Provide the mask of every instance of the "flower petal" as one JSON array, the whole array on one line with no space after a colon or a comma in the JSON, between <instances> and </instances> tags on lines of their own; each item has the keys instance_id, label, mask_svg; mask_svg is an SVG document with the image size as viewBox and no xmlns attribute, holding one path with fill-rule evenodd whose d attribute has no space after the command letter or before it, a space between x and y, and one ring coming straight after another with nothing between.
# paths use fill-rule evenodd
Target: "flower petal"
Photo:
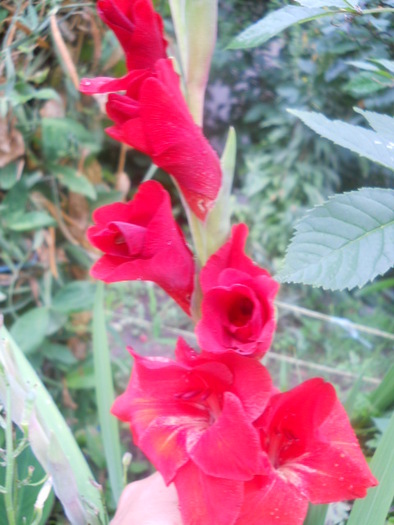
<instances>
[{"instance_id":1,"label":"flower petal","mask_svg":"<svg viewBox=\"0 0 394 525\"><path fill-rule=\"evenodd\" d=\"M236 525L302 525L306 516L308 507L308 502L306 498L299 494L297 490L291 485L272 472L271 475L266 477L259 476L254 480L245 484L245 489L244 502L241 510L239 519L236 521Z\"/></svg>"},{"instance_id":2,"label":"flower petal","mask_svg":"<svg viewBox=\"0 0 394 525\"><path fill-rule=\"evenodd\" d=\"M179 498L179 503L184 525L234 525L240 510L242 502L243 490L243 483L239 481L227 480L213 477L205 474L191 462L189 462L179 470L175 479L175 483Z\"/></svg>"},{"instance_id":3,"label":"flower petal","mask_svg":"<svg viewBox=\"0 0 394 525\"><path fill-rule=\"evenodd\" d=\"M235 480L248 480L258 473L261 466L260 444L257 431L248 420L239 399L233 393L227 392L224 395L223 409L216 422L205 431L190 452L190 457L198 467L202 469L205 474Z\"/></svg>"}]
</instances>

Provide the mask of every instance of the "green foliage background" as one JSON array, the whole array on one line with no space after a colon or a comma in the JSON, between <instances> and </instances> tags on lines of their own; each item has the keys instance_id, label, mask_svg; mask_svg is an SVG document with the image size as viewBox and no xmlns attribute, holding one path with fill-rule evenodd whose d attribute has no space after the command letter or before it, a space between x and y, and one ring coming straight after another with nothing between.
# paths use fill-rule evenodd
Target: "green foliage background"
<instances>
[{"instance_id":1,"label":"green foliage background","mask_svg":"<svg viewBox=\"0 0 394 525\"><path fill-rule=\"evenodd\" d=\"M93 3L39 2L1 6L0 124L11 153L0 166L0 306L6 324L61 409L105 493L110 513L115 509L97 414L91 330L95 287L87 273L97 255L84 238L94 208L126 196L130 197L149 171L149 160L137 152L124 150L105 135L104 128L109 123L100 108L101 100L81 96L72 80L72 66L78 76L121 75L126 69L113 34L105 29L95 13ZM363 118L353 107L388 113L394 101L393 83L376 60L389 60L393 52L392 19L386 14L326 19L291 28L260 48L234 51L226 48L237 33L269 12L284 5L280 1L224 0L219 2L219 34L206 101L205 132L217 149L221 151L230 124L237 128L238 156L233 201L234 220L247 222L251 229L249 248L255 260L275 273L279 268L296 221L308 210L336 192L355 190L365 185L383 188L392 186L390 171L322 138L287 112L288 108L320 112L329 117L364 126ZM306 378L320 374L335 383L355 422L366 453L371 455L387 425L394 398L391 391L382 405L374 406L369 395L386 372L392 344L393 319L391 314L393 278L391 274L360 291L331 293L299 285L283 286L278 304L279 330L267 363L282 388L288 388ZM115 284L107 289L105 303L114 382L118 392L124 388L131 368L125 349L127 343L142 351L171 353L177 336L192 329L189 322L167 298L164 293L147 283ZM121 429L123 452L131 448L134 456L127 474L130 481L146 474L151 468L139 451L133 448L126 428ZM167 1L154 2L165 18L167 34L173 35ZM338 507L331 524L345 523L349 511L347 505ZM72 64L64 58L53 25L54 17ZM61 523L64 518L60 505L55 502L50 523ZM185 226L185 219L173 195L178 220ZM158 172L155 176L173 191L165 174ZM371 1L369 8L383 4Z\"/></svg>"}]
</instances>

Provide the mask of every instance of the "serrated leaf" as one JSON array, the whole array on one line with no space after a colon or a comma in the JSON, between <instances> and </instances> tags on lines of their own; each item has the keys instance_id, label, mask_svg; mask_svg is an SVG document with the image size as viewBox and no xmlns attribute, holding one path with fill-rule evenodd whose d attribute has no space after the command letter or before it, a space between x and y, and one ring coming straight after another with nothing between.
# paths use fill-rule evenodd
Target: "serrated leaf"
<instances>
[{"instance_id":1,"label":"serrated leaf","mask_svg":"<svg viewBox=\"0 0 394 525\"><path fill-rule=\"evenodd\" d=\"M391 169L394 170L394 137L361 127L353 125L337 120L332 121L323 115L319 113L294 110L287 110L292 114L299 118L309 127L321 136L330 140L339 145L359 154L360 155Z\"/></svg>"},{"instance_id":2,"label":"serrated leaf","mask_svg":"<svg viewBox=\"0 0 394 525\"><path fill-rule=\"evenodd\" d=\"M335 196L322 205L315 208L305 217L298 224L286 256L283 270L278 274L278 279L283 282L293 282L321 286L326 289L337 290L360 287L377 276L386 272L394 264L394 190L371 188L364 188L360 190Z\"/></svg>"},{"instance_id":3,"label":"serrated leaf","mask_svg":"<svg viewBox=\"0 0 394 525\"><path fill-rule=\"evenodd\" d=\"M371 127L377 132L390 137L394 137L394 118L388 115L365 110L355 107L354 110L358 113L362 115L368 122Z\"/></svg>"},{"instance_id":4,"label":"serrated leaf","mask_svg":"<svg viewBox=\"0 0 394 525\"><path fill-rule=\"evenodd\" d=\"M74 192L85 196L93 200L95 200L97 197L96 191L93 185L84 175L80 173L76 170L68 166L51 166L51 170L54 175L60 180L60 182L70 190Z\"/></svg>"},{"instance_id":5,"label":"serrated leaf","mask_svg":"<svg viewBox=\"0 0 394 525\"><path fill-rule=\"evenodd\" d=\"M329 14L323 9L313 9L304 7L292 6L287 6L271 13L259 21L251 25L234 38L227 48L232 49L245 49L255 47L264 43L284 30L294 24L301 24Z\"/></svg>"},{"instance_id":6,"label":"serrated leaf","mask_svg":"<svg viewBox=\"0 0 394 525\"><path fill-rule=\"evenodd\" d=\"M384 525L394 496L394 449L393 445L394 439L394 413L391 418L389 426L385 432L372 459L370 466L373 473L379 482L379 485L369 490L366 498L355 502L348 521L348 525Z\"/></svg>"}]
</instances>

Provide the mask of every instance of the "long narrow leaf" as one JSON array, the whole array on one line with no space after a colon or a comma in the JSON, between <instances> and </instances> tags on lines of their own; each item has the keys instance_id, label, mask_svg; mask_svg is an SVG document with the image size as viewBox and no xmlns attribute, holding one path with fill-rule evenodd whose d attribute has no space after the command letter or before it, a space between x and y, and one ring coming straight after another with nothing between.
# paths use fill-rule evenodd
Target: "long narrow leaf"
<instances>
[{"instance_id":1,"label":"long narrow leaf","mask_svg":"<svg viewBox=\"0 0 394 525\"><path fill-rule=\"evenodd\" d=\"M309 507L307 516L304 525L324 525L328 509L328 505L314 505L310 504Z\"/></svg>"},{"instance_id":2,"label":"long narrow leaf","mask_svg":"<svg viewBox=\"0 0 394 525\"><path fill-rule=\"evenodd\" d=\"M379 386L371 393L370 397L370 401L372 405L374 413L380 413L386 410L390 409L390 407L394 405L394 363L389 369Z\"/></svg>"},{"instance_id":3,"label":"long narrow leaf","mask_svg":"<svg viewBox=\"0 0 394 525\"><path fill-rule=\"evenodd\" d=\"M11 416L14 423L19 426L27 425L29 442L36 457L46 472L51 475L55 493L61 502L71 525L101 525L107 522L107 516L101 500L101 495L94 480L92 473L67 424L51 397L32 367L4 326L0 330L0 398L4 404L8 382L11 389Z\"/></svg>"},{"instance_id":4,"label":"long narrow leaf","mask_svg":"<svg viewBox=\"0 0 394 525\"><path fill-rule=\"evenodd\" d=\"M117 420L110 414L110 409L114 400L114 391L111 368L111 361L106 328L103 302L104 294L104 287L103 283L98 283L95 298L95 302L93 312L93 349L95 376L95 381L96 395L101 432L109 476L113 495L115 502L118 502L123 486L123 481L120 440L119 430Z\"/></svg>"},{"instance_id":5,"label":"long narrow leaf","mask_svg":"<svg viewBox=\"0 0 394 525\"><path fill-rule=\"evenodd\" d=\"M394 496L394 449L393 445L394 441L394 415L393 413L389 426L383 436L371 462L371 469L373 473L379 481L378 486L370 490L366 498L355 502L347 525L384 525Z\"/></svg>"}]
</instances>

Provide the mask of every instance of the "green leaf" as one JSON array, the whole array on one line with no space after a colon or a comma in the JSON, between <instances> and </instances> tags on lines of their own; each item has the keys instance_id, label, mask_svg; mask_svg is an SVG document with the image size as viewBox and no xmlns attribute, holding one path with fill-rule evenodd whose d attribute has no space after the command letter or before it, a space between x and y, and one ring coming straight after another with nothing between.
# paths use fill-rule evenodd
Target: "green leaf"
<instances>
[{"instance_id":1,"label":"green leaf","mask_svg":"<svg viewBox=\"0 0 394 525\"><path fill-rule=\"evenodd\" d=\"M336 195L322 205L316 207L299 222L285 258L284 267L278 276L279 281L309 284L333 290L360 287L377 276L387 271L392 265L394 261L394 190L371 188L364 188L357 191Z\"/></svg>"},{"instance_id":2,"label":"green leaf","mask_svg":"<svg viewBox=\"0 0 394 525\"><path fill-rule=\"evenodd\" d=\"M43 88L36 91L34 98L40 100L48 100L53 99L60 100L60 98L58 94L54 89L50 88Z\"/></svg>"},{"instance_id":3,"label":"green leaf","mask_svg":"<svg viewBox=\"0 0 394 525\"><path fill-rule=\"evenodd\" d=\"M52 343L48 341L45 341L41 348L41 352L43 356L47 359L61 365L64 365L69 368L69 367L74 365L79 362L73 354L68 346L56 343Z\"/></svg>"},{"instance_id":4,"label":"green leaf","mask_svg":"<svg viewBox=\"0 0 394 525\"><path fill-rule=\"evenodd\" d=\"M34 507L38 494L42 488L42 484L35 486L29 484L17 487L17 496L16 519L18 524L33 523ZM22 481L27 478L30 468L34 468L30 483L34 484L39 482L45 477L45 472L40 464L35 457L29 445L16 459L16 468L18 480ZM45 525L49 517L54 501L54 495L52 490L44 505L42 518L39 525ZM0 495L0 523L2 523L1 518L6 516L6 511L1 493ZM4 486L4 479L5 469L0 467L0 485ZM21 438L21 432L17 430L16 435Z\"/></svg>"},{"instance_id":5,"label":"green leaf","mask_svg":"<svg viewBox=\"0 0 394 525\"><path fill-rule=\"evenodd\" d=\"M372 408L372 412L376 414L382 413L394 406L394 364L392 364L388 371L381 382L379 386L371 393L369 397Z\"/></svg>"},{"instance_id":6,"label":"green leaf","mask_svg":"<svg viewBox=\"0 0 394 525\"><path fill-rule=\"evenodd\" d=\"M93 305L95 289L95 284L87 281L74 281L76 282L69 283L62 287L55 295L51 304L52 308L60 312L67 313L82 311L91 309Z\"/></svg>"},{"instance_id":7,"label":"green leaf","mask_svg":"<svg viewBox=\"0 0 394 525\"><path fill-rule=\"evenodd\" d=\"M93 200L95 200L97 196L96 191L93 185L84 175L80 173L76 170L70 167L66 166L62 166L51 166L50 168L53 174L58 178L60 182L70 190L74 192L85 196Z\"/></svg>"},{"instance_id":8,"label":"green leaf","mask_svg":"<svg viewBox=\"0 0 394 525\"><path fill-rule=\"evenodd\" d=\"M356 98L360 98L368 96L384 89L392 87L393 83L391 78L385 78L383 75L376 72L368 72L364 71L358 73L341 88L347 93Z\"/></svg>"},{"instance_id":9,"label":"green leaf","mask_svg":"<svg viewBox=\"0 0 394 525\"><path fill-rule=\"evenodd\" d=\"M19 426L25 421L26 410L30 410L31 416L28 421L28 433L31 446L36 457L43 467L52 477L54 490L64 507L68 520L75 525L101 525L107 523L106 511L103 506L100 492L88 465L69 428L54 402L30 364L15 342L3 326L0 331L0 368L3 372L0 376L0 398L4 404L8 384L11 391L12 420Z\"/></svg>"},{"instance_id":10,"label":"green leaf","mask_svg":"<svg viewBox=\"0 0 394 525\"><path fill-rule=\"evenodd\" d=\"M77 390L86 389L90 389L95 388L95 382L94 369L93 364L91 360L86 360L80 365L74 368L67 373L66 378L66 383L68 388Z\"/></svg>"},{"instance_id":11,"label":"green leaf","mask_svg":"<svg viewBox=\"0 0 394 525\"><path fill-rule=\"evenodd\" d=\"M360 61L355 60L355 61L350 60L350 61L345 62L348 64L353 66L367 71L371 71L375 72L379 71L379 68L375 65L370 62Z\"/></svg>"},{"instance_id":12,"label":"green leaf","mask_svg":"<svg viewBox=\"0 0 394 525\"><path fill-rule=\"evenodd\" d=\"M348 521L346 525L384 525L394 496L394 449L393 445L394 441L394 415L393 413L389 426L385 432L377 448L370 464L371 470L374 475L379 481L379 485L369 490L366 498L355 502Z\"/></svg>"},{"instance_id":13,"label":"green leaf","mask_svg":"<svg viewBox=\"0 0 394 525\"><path fill-rule=\"evenodd\" d=\"M328 509L328 505L315 505L309 504L308 514L305 520L304 525L325 525L326 517Z\"/></svg>"},{"instance_id":14,"label":"green leaf","mask_svg":"<svg viewBox=\"0 0 394 525\"><path fill-rule=\"evenodd\" d=\"M294 110L287 110L292 114L301 119L310 128L323 137L328 139L339 145L359 154L360 155L391 169L394 170L394 138L359 126L355 126L338 120L331 121L323 115L319 113Z\"/></svg>"},{"instance_id":15,"label":"green leaf","mask_svg":"<svg viewBox=\"0 0 394 525\"><path fill-rule=\"evenodd\" d=\"M296 0L298 4L299 4L305 7L312 8L335 7L343 9L349 9L350 4L354 8L357 4L356 2L349 0L350 1L340 0Z\"/></svg>"},{"instance_id":16,"label":"green leaf","mask_svg":"<svg viewBox=\"0 0 394 525\"><path fill-rule=\"evenodd\" d=\"M332 13L318 8L313 9L304 7L292 6L287 6L271 13L259 21L250 26L235 37L229 45L228 49L245 49L255 47L261 45L287 28L295 24L301 24Z\"/></svg>"},{"instance_id":17,"label":"green leaf","mask_svg":"<svg viewBox=\"0 0 394 525\"><path fill-rule=\"evenodd\" d=\"M40 229L56 225L56 221L48 213L40 211L30 211L32 212L14 214L11 221L9 218L8 224L8 228L13 231L22 232Z\"/></svg>"},{"instance_id":18,"label":"green leaf","mask_svg":"<svg viewBox=\"0 0 394 525\"><path fill-rule=\"evenodd\" d=\"M79 158L82 149L87 149L91 154L100 151L100 142L97 137L87 130L79 123L73 119L65 118L42 118L42 139L44 155L47 159L52 161L66 157Z\"/></svg>"},{"instance_id":19,"label":"green leaf","mask_svg":"<svg viewBox=\"0 0 394 525\"><path fill-rule=\"evenodd\" d=\"M31 353L38 349L45 339L49 322L49 312L47 308L43 307L39 307L31 310L23 314L12 326L10 332L13 337L20 348L26 354Z\"/></svg>"},{"instance_id":20,"label":"green leaf","mask_svg":"<svg viewBox=\"0 0 394 525\"><path fill-rule=\"evenodd\" d=\"M384 135L390 136L394 137L394 118L388 115L365 110L355 107L354 110L361 115L367 120L369 124L375 131Z\"/></svg>"},{"instance_id":21,"label":"green leaf","mask_svg":"<svg viewBox=\"0 0 394 525\"><path fill-rule=\"evenodd\" d=\"M0 169L0 189L7 190L11 189L15 185L17 181L18 175L18 165L16 162L12 162Z\"/></svg>"},{"instance_id":22,"label":"green leaf","mask_svg":"<svg viewBox=\"0 0 394 525\"><path fill-rule=\"evenodd\" d=\"M112 375L111 358L105 321L104 302L104 284L100 282L97 286L94 304L92 333L93 337L93 354L95 375L96 395L100 425L101 433L112 492L115 502L117 503L123 488L123 480L121 454L120 439L118 422L110 411L112 405L115 398Z\"/></svg>"},{"instance_id":23,"label":"green leaf","mask_svg":"<svg viewBox=\"0 0 394 525\"><path fill-rule=\"evenodd\" d=\"M223 176L222 183L218 196L213 209L209 214L206 223L206 235L207 257L214 253L217 249L225 243L230 234L231 226L231 216L232 208L230 200L236 160L236 136L234 128L230 128L221 160L221 164Z\"/></svg>"},{"instance_id":24,"label":"green leaf","mask_svg":"<svg viewBox=\"0 0 394 525\"><path fill-rule=\"evenodd\" d=\"M394 62L393 60L381 59L369 59L373 62L381 66L387 70L391 73L394 74Z\"/></svg>"}]
</instances>

